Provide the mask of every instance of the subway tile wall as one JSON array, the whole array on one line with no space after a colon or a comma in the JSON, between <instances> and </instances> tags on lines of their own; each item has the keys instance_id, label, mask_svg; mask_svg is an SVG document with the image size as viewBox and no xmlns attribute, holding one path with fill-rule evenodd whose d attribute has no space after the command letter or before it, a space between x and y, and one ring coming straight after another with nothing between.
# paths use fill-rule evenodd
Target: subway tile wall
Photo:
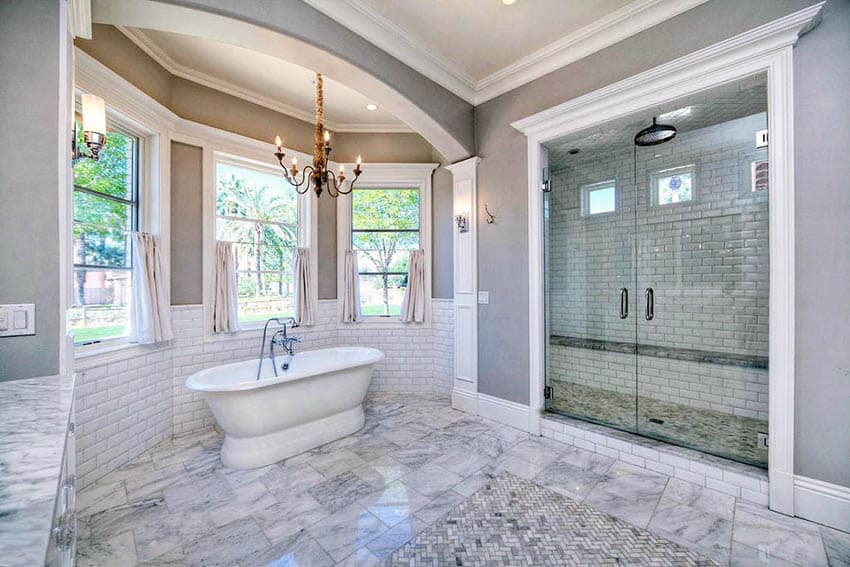
<instances>
[{"instance_id":1,"label":"subway tile wall","mask_svg":"<svg viewBox=\"0 0 850 567\"><path fill-rule=\"evenodd\" d=\"M233 362L257 358L261 337L261 330L244 331L232 336L203 337L203 306L193 305L172 307L175 340L165 347L134 346L124 351L77 360L78 384L75 395L78 430L77 446L78 480L81 489L122 466L143 452L174 436L183 435L214 425L214 418L200 395L184 388L187 376L202 369ZM310 327L301 327L294 333L303 340L297 347L302 351L334 346L356 345L371 346L383 350L387 357L375 368L371 390L407 393L450 394L453 374L453 347L452 300L434 299L432 303L432 321L430 327L406 325L402 328L383 329L360 326L349 329L337 324L336 301L319 301L317 325Z\"/></svg>"}]
</instances>

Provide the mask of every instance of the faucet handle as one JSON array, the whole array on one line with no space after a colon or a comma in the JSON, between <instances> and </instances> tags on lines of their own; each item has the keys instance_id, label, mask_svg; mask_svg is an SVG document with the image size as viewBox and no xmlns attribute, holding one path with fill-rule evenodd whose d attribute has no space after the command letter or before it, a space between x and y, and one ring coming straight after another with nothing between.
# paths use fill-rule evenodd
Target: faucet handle
<instances>
[{"instance_id":1,"label":"faucet handle","mask_svg":"<svg viewBox=\"0 0 850 567\"><path fill-rule=\"evenodd\" d=\"M298 322L293 317L289 317L291 318L288 318L287 323L290 328L297 328L300 326Z\"/></svg>"}]
</instances>

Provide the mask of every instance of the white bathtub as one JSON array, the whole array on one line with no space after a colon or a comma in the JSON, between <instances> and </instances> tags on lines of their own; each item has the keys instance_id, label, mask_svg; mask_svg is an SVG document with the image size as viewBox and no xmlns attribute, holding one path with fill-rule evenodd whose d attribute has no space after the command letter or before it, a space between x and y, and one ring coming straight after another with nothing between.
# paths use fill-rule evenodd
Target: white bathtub
<instances>
[{"instance_id":1,"label":"white bathtub","mask_svg":"<svg viewBox=\"0 0 850 567\"><path fill-rule=\"evenodd\" d=\"M186 380L186 388L202 392L225 436L221 454L223 464L229 468L244 469L261 467L309 450L358 431L364 424L363 402L370 382L374 365L385 356L377 349L361 347L340 347L296 353L286 373L279 368L282 357L278 357L278 377L274 376L270 360L264 359L260 380L256 379L258 360L245 361L211 368L195 373Z\"/></svg>"}]
</instances>

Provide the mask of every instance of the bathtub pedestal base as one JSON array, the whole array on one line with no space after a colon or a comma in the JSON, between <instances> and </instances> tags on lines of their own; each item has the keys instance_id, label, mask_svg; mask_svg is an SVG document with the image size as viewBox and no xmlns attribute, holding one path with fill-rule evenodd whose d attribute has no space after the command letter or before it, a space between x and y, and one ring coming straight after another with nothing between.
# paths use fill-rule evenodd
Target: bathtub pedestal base
<instances>
[{"instance_id":1,"label":"bathtub pedestal base","mask_svg":"<svg viewBox=\"0 0 850 567\"><path fill-rule=\"evenodd\" d=\"M257 437L245 438L236 438L226 434L221 451L221 459L225 467L236 469L248 469L262 467L304 452L354 433L361 429L366 424L362 404L348 410L310 422Z\"/></svg>"}]
</instances>

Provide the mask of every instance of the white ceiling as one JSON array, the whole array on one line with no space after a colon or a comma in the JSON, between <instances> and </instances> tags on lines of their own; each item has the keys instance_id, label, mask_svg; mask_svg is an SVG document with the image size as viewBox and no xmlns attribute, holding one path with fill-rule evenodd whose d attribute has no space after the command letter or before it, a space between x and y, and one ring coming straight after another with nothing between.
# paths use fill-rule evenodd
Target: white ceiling
<instances>
[{"instance_id":1,"label":"white ceiling","mask_svg":"<svg viewBox=\"0 0 850 567\"><path fill-rule=\"evenodd\" d=\"M129 38L173 74L309 122L314 122L315 88L315 72L305 67L256 51L225 43L188 35L135 28L118 28ZM324 77L325 118L326 126L333 132L379 132L412 131L402 121L380 108L375 111L366 110L366 105L373 102L363 95L328 77Z\"/></svg>"},{"instance_id":2,"label":"white ceiling","mask_svg":"<svg viewBox=\"0 0 850 567\"><path fill-rule=\"evenodd\" d=\"M518 0L507 6L500 0L303 0L338 22L473 104L481 103L648 28L700 4L706 0Z\"/></svg>"}]
</instances>

